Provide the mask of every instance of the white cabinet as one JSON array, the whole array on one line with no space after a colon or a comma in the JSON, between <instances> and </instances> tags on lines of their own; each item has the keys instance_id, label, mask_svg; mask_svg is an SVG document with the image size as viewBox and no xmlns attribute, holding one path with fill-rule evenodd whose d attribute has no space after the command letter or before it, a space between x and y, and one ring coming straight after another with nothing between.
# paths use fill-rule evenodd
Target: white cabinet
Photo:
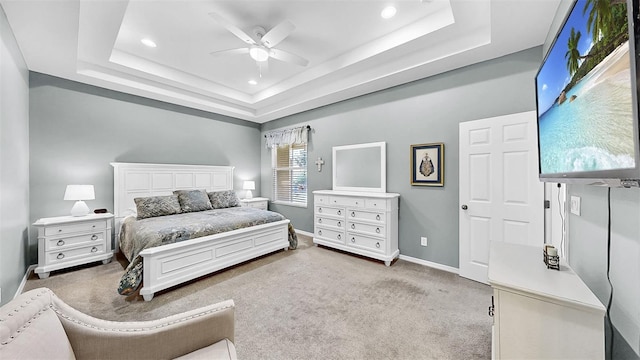
<instances>
[{"instance_id":1,"label":"white cabinet","mask_svg":"<svg viewBox=\"0 0 640 360\"><path fill-rule=\"evenodd\" d=\"M321 190L314 192L314 243L350 252L384 261L387 266L399 255L398 242L398 202L399 194L391 193L367 193Z\"/></svg>"},{"instance_id":2,"label":"white cabinet","mask_svg":"<svg viewBox=\"0 0 640 360\"><path fill-rule=\"evenodd\" d=\"M542 256L542 248L498 242L491 242L488 278L493 290L494 321L493 338L493 359L522 359L527 358L546 359L604 359L604 322L605 308L601 303L570 267L562 263L560 271L546 268Z\"/></svg>"},{"instance_id":3,"label":"white cabinet","mask_svg":"<svg viewBox=\"0 0 640 360\"><path fill-rule=\"evenodd\" d=\"M103 264L109 263L113 255L111 248L111 232L113 215L109 213L103 214L91 214L84 216L68 216L45 218L40 219L33 224L38 228L38 265L34 272L41 278L47 278L51 271L102 260Z\"/></svg>"},{"instance_id":4,"label":"white cabinet","mask_svg":"<svg viewBox=\"0 0 640 360\"><path fill-rule=\"evenodd\" d=\"M268 198L256 197L257 198L245 199L241 199L240 202L241 206L245 207L249 207L258 208L264 210L268 210Z\"/></svg>"}]
</instances>

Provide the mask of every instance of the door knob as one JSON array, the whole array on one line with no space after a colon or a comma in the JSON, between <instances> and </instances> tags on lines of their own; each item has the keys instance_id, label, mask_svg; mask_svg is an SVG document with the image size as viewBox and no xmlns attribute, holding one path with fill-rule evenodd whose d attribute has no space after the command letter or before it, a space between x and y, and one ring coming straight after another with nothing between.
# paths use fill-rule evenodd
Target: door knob
<instances>
[{"instance_id":1,"label":"door knob","mask_svg":"<svg viewBox=\"0 0 640 360\"><path fill-rule=\"evenodd\" d=\"M467 210L468 208L468 206L467 205L463 205L460 207L464 210Z\"/></svg>"}]
</instances>

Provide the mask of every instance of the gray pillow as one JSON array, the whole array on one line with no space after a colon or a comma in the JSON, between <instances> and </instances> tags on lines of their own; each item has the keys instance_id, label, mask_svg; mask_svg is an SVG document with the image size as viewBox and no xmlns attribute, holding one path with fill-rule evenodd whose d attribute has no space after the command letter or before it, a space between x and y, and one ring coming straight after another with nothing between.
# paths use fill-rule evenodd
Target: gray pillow
<instances>
[{"instance_id":1,"label":"gray pillow","mask_svg":"<svg viewBox=\"0 0 640 360\"><path fill-rule=\"evenodd\" d=\"M212 207L216 209L241 206L235 191L231 190L227 190L225 191L210 192L206 194L208 194Z\"/></svg>"},{"instance_id":2,"label":"gray pillow","mask_svg":"<svg viewBox=\"0 0 640 360\"><path fill-rule=\"evenodd\" d=\"M205 190L177 190L173 193L178 196L178 199L182 212L195 212L200 211L211 210L212 206L208 196Z\"/></svg>"},{"instance_id":3,"label":"gray pillow","mask_svg":"<svg viewBox=\"0 0 640 360\"><path fill-rule=\"evenodd\" d=\"M180 204L176 195L170 195L166 196L157 196L151 197L133 198L136 205L137 213L137 218L141 219L176 214L181 212Z\"/></svg>"}]
</instances>

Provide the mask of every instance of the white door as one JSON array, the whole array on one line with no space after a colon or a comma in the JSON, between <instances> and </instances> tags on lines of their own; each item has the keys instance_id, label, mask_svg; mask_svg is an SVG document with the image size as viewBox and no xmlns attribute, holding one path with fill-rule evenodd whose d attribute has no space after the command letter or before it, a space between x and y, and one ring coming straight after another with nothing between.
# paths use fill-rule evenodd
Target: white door
<instances>
[{"instance_id":1,"label":"white door","mask_svg":"<svg viewBox=\"0 0 640 360\"><path fill-rule=\"evenodd\" d=\"M534 245L540 245L541 251L544 240L544 185L538 180L537 165L537 145L536 112L526 112L462 123L459 127L460 160L459 201L459 275L480 282L487 283L487 270L490 241L498 241Z\"/></svg>"}]
</instances>

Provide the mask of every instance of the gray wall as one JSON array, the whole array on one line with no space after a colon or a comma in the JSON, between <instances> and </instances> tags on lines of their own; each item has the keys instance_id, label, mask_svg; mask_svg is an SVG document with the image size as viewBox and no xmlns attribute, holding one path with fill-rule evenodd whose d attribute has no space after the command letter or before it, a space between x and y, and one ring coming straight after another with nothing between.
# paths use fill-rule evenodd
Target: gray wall
<instances>
[{"instance_id":1,"label":"gray wall","mask_svg":"<svg viewBox=\"0 0 640 360\"><path fill-rule=\"evenodd\" d=\"M28 264L27 251L29 219L29 121L28 70L3 10L0 6L0 183L0 287L2 291L1 305L12 299L25 273Z\"/></svg>"},{"instance_id":2,"label":"gray wall","mask_svg":"<svg viewBox=\"0 0 640 360\"><path fill-rule=\"evenodd\" d=\"M243 180L254 179L259 190L260 152L259 125L254 123L133 96L67 80L32 72L30 76L30 123L31 221L44 217L68 215L73 203L62 199L67 184L94 184L96 199L86 203L91 209L106 208L113 212L113 170L109 162L131 162L230 165L234 165L234 188L241 191ZM37 262L37 240L33 229L31 243L31 262Z\"/></svg>"},{"instance_id":3,"label":"gray wall","mask_svg":"<svg viewBox=\"0 0 640 360\"><path fill-rule=\"evenodd\" d=\"M267 123L262 128L263 133L269 130L297 125L310 125L312 129L308 150L309 164L308 168L309 202L307 209L273 204L272 208L290 218L297 229L313 232L313 215L312 190L332 189L332 146L382 141L387 142L387 191L400 193L399 228L399 245L401 254L453 267L458 267L458 128L460 122L526 111L535 110L534 77L541 60L542 52L540 47L534 48L432 77ZM410 186L410 145L443 141L445 145L445 186L441 188ZM262 146L262 193L268 197L272 194L270 152ZM318 172L314 163L319 156L326 160L322 172ZM420 247L420 236L429 236L429 247Z\"/></svg>"},{"instance_id":4,"label":"gray wall","mask_svg":"<svg viewBox=\"0 0 640 360\"><path fill-rule=\"evenodd\" d=\"M618 355L613 358L629 359L638 358L640 343L640 189L611 188L611 263L610 276L614 289L614 294L611 309L611 318L614 326L621 336L614 338L614 350ZM607 263L607 188L583 185L570 185L568 188L569 196L579 196L581 200L581 216L569 215L569 236L568 240L570 264L605 306L609 301L610 287L606 277Z\"/></svg>"}]
</instances>

